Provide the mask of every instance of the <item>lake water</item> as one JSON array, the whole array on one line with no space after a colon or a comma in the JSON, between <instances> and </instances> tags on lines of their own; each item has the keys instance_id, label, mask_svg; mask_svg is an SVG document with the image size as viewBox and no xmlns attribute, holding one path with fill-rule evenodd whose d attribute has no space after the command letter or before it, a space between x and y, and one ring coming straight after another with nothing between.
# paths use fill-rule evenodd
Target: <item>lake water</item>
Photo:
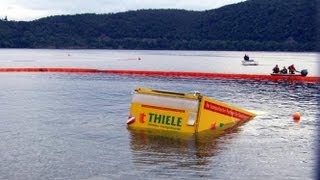
<instances>
[{"instance_id":1,"label":"lake water","mask_svg":"<svg viewBox=\"0 0 320 180\"><path fill-rule=\"evenodd\" d=\"M318 107L320 85L303 83L280 83L261 81L237 80L222 80L182 78L130 76L105 74L39 73L26 73L0 73L0 179L58 179L69 180L88 179L92 180L101 179L298 179L315 179L317 153ZM245 52L199 51L127 51L105 50L52 50L0 49L0 67L75 67L105 69L128 69L247 73L264 74L269 73L274 65L287 66L294 63L297 69L308 69L309 75L319 76L318 59L319 54L313 53L246 52L261 64L256 67L245 67L240 64ZM133 89L138 87L183 92L191 92L196 90L210 97L244 108L258 114L255 118L231 133L218 137L192 138L187 139L156 136L143 132L128 131L126 124ZM301 122L295 123L292 119L292 114L298 110L301 114Z\"/></svg>"}]
</instances>

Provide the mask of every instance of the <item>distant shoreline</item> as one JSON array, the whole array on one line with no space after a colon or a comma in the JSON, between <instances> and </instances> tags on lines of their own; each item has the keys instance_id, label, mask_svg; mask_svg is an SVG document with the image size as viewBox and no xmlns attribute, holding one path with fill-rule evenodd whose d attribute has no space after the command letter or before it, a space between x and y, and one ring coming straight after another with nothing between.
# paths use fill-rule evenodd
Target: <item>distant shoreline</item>
<instances>
[{"instance_id":1,"label":"distant shoreline","mask_svg":"<svg viewBox=\"0 0 320 180\"><path fill-rule=\"evenodd\" d=\"M226 51L243 51L320 52L319 33L317 21L318 17L316 0L292 0L288 1L270 0L251 0L206 11L192 11L173 9L149 9L110 14L84 14L51 16L28 22L20 22L4 20L0 20L0 48L35 48L58 49L114 49L137 50L193 50Z\"/></svg>"}]
</instances>

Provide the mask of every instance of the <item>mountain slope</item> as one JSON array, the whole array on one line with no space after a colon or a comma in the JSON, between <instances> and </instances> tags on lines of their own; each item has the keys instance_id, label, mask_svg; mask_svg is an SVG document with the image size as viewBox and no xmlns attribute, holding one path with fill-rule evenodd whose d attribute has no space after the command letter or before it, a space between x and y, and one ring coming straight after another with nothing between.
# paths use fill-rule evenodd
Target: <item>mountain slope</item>
<instances>
[{"instance_id":1,"label":"mountain slope","mask_svg":"<svg viewBox=\"0 0 320 180\"><path fill-rule=\"evenodd\" d=\"M122 13L98 15L94 14L65 15L48 17L29 22L0 21L0 47L19 48L101 48L124 49L171 49L204 50L264 50L297 51L318 51L317 42L319 38L317 30L318 13L316 0L292 0L288 1L278 0L247 0L247 1L207 11L192 11L169 9L157 9L130 11Z\"/></svg>"}]
</instances>

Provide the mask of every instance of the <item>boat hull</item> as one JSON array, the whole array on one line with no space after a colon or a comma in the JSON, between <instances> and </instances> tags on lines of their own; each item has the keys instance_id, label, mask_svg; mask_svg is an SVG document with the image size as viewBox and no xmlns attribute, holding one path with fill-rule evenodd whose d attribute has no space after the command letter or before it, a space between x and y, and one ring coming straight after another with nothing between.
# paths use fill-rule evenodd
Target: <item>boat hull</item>
<instances>
[{"instance_id":1,"label":"boat hull","mask_svg":"<svg viewBox=\"0 0 320 180\"><path fill-rule=\"evenodd\" d=\"M272 76L288 77L301 77L299 76L304 77L306 77L300 74L288 74L274 73L269 74Z\"/></svg>"},{"instance_id":2,"label":"boat hull","mask_svg":"<svg viewBox=\"0 0 320 180\"><path fill-rule=\"evenodd\" d=\"M257 66L259 63L256 61L252 61L254 60L250 61L242 61L242 65L247 66Z\"/></svg>"}]
</instances>

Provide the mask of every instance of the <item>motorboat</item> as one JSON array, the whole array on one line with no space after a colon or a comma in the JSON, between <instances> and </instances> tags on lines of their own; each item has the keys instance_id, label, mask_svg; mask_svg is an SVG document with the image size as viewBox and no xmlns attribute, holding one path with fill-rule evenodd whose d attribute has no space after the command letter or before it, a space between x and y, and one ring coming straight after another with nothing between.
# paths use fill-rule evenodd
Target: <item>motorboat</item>
<instances>
[{"instance_id":1,"label":"motorboat","mask_svg":"<svg viewBox=\"0 0 320 180\"><path fill-rule=\"evenodd\" d=\"M307 76L308 72L307 69L304 69L300 71L295 71L299 73L296 74L286 73L272 73L269 75L276 76Z\"/></svg>"}]
</instances>

